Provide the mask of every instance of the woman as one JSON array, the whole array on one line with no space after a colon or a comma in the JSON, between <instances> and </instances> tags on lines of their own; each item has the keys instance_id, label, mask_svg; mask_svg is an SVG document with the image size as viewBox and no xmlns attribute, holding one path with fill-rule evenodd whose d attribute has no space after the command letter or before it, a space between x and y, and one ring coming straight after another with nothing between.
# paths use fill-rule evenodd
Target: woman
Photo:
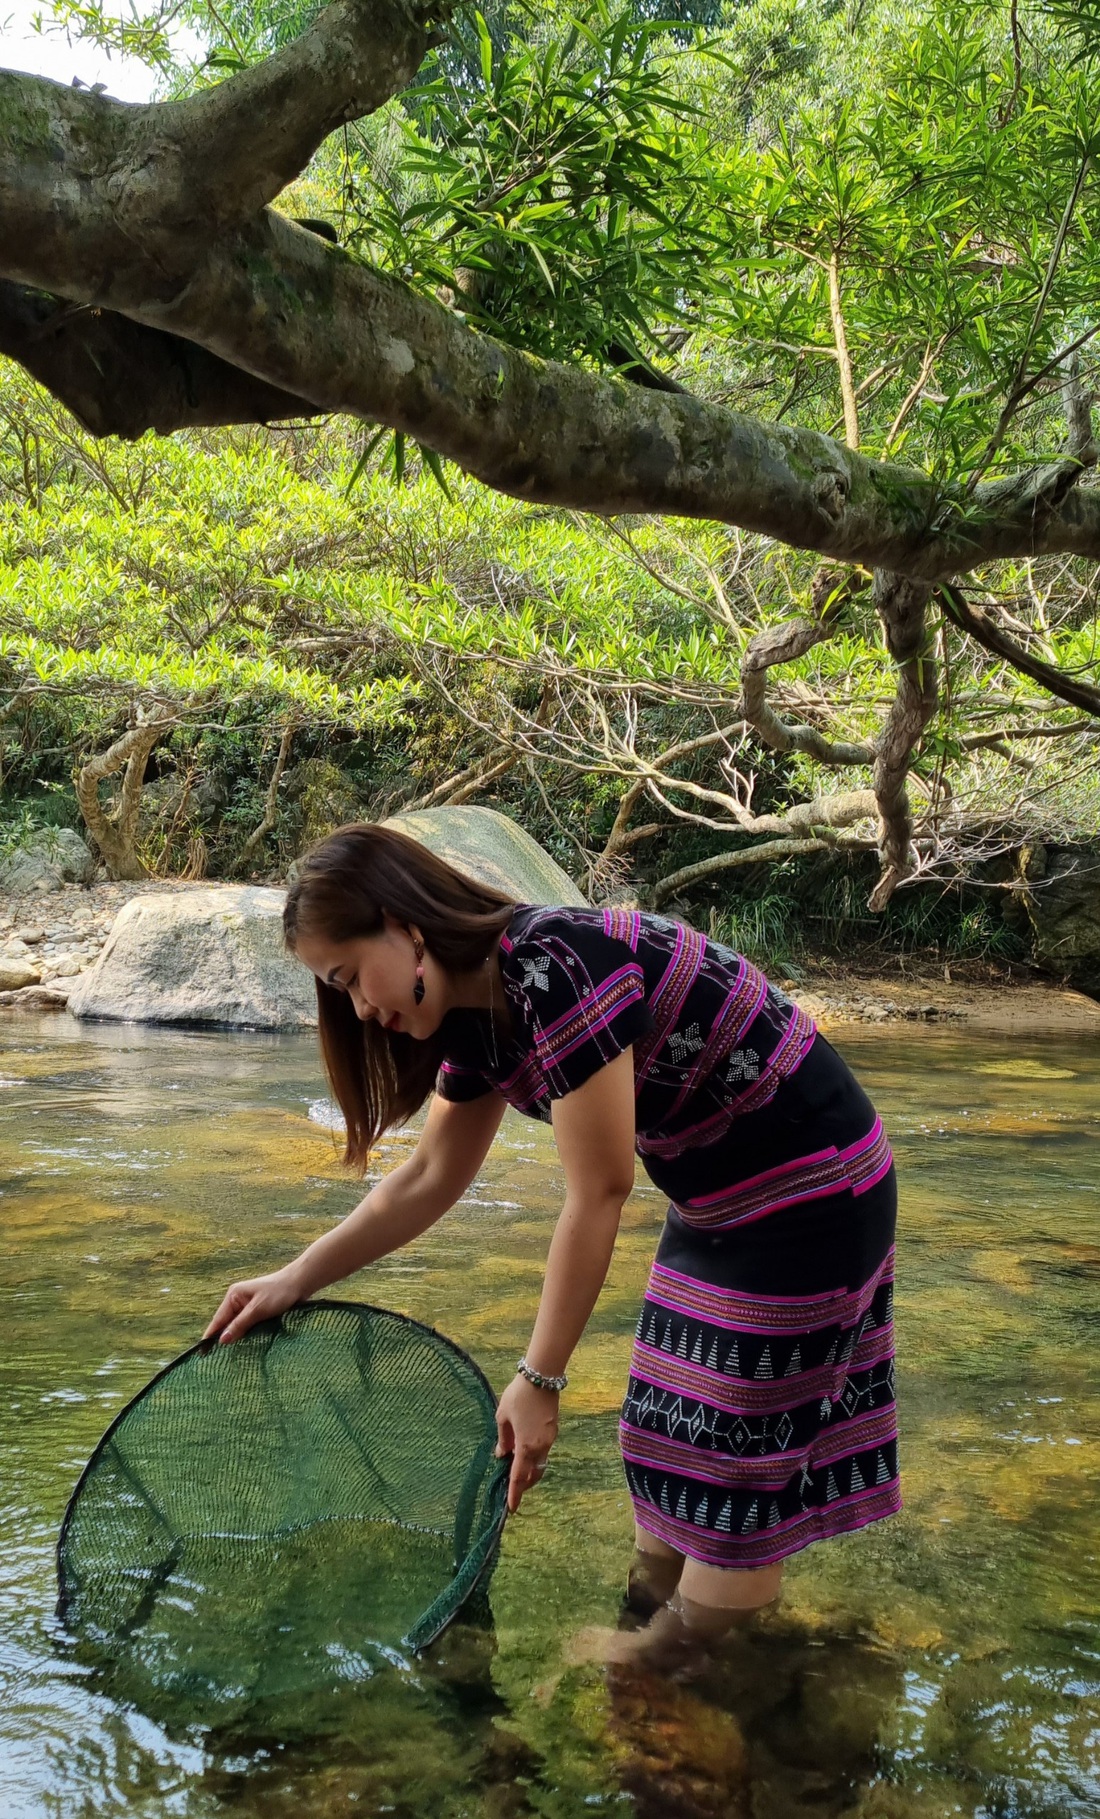
<instances>
[{"instance_id":1,"label":"woman","mask_svg":"<svg viewBox=\"0 0 1100 1819\"><path fill-rule=\"evenodd\" d=\"M530 1344L498 1406L499 1456L511 1454L510 1509L541 1476L555 1438L567 1366L604 1282L637 1154L671 1203L638 1325L621 1427L622 1450L637 1525L628 1599L636 1610L661 1611L659 1627L692 1637L719 1634L777 1597L784 1558L808 1544L891 1514L899 1507L891 1304L895 1188L888 1141L869 1101L809 1018L741 957L675 921L619 910L530 908L468 879L408 838L378 825L343 827L313 849L288 895L284 926L289 949L316 975L322 1057L347 1125L346 1160L364 1170L372 1144L434 1094L415 1153L374 1187L343 1222L274 1274L231 1285L207 1331L225 1341L419 1236L462 1196L482 1166L507 1104L551 1123L567 1183Z\"/></svg>"}]
</instances>

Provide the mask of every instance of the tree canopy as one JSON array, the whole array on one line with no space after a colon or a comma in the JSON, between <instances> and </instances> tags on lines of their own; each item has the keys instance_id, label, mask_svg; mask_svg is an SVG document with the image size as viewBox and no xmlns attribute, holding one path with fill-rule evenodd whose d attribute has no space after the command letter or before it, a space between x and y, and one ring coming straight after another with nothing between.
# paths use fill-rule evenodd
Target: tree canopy
<instances>
[{"instance_id":1,"label":"tree canopy","mask_svg":"<svg viewBox=\"0 0 1100 1819\"><path fill-rule=\"evenodd\" d=\"M1093 486L1095 54L1100 48L1096 9L1004 1L758 0L731 6L444 9L380 0L271 12L249 3L185 9L208 49L197 65L176 62L167 32L178 5L116 21L94 0L65 0L55 10L75 28L142 53L163 71L163 99L139 108L25 75L0 74L0 346L71 410L90 437L203 432L222 426L345 420L334 458L348 518L378 510L377 469L453 492L477 540L469 480L552 515L544 546L512 516L510 573L427 536L411 586L349 580L340 542L303 560L271 528L254 582L237 518L210 539L197 580L202 520L182 516L170 563L163 529L127 543L126 655L67 632L83 581L47 535L9 550L1 653L17 697L93 675L101 701L129 700L130 732L201 717L221 683L264 696L277 731L301 715L388 726L409 688L433 690L466 725L484 764L546 761L616 786L606 859L679 819L730 837L702 866L877 840L880 906L911 871L1001 831L1026 796L1086 762L1099 705L1092 567L1100 553L1100 495ZM231 607L255 588L317 617L305 670ZM407 665L403 679L378 662L380 628ZM317 669L320 636L341 673Z\"/></svg>"}]
</instances>

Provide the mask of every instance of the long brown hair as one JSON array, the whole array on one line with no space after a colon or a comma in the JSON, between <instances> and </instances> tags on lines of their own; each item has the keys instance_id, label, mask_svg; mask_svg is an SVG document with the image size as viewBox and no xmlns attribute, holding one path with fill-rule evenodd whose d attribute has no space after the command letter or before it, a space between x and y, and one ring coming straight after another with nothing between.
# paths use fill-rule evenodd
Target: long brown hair
<instances>
[{"instance_id":1,"label":"long brown hair","mask_svg":"<svg viewBox=\"0 0 1100 1819\"><path fill-rule=\"evenodd\" d=\"M300 936L319 937L337 943L382 933L385 915L405 927L416 925L431 956L449 973L467 973L482 965L493 951L515 908L514 900L470 878L409 837L381 824L348 824L322 839L302 860L299 876L289 888L284 913L284 938L292 953ZM420 1109L435 1084L446 1041L442 1029L423 1042L405 1033L389 1033L374 1022L360 1023L348 993L316 980L321 1051L328 1079L346 1122L345 1162L364 1170L370 1150L384 1131Z\"/></svg>"}]
</instances>

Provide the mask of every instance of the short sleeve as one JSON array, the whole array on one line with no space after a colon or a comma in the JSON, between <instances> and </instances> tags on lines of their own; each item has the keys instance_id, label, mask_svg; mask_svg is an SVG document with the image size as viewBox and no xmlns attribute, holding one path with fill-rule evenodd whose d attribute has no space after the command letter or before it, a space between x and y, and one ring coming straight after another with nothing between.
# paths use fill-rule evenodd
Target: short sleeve
<instances>
[{"instance_id":1,"label":"short sleeve","mask_svg":"<svg viewBox=\"0 0 1100 1819\"><path fill-rule=\"evenodd\" d=\"M534 1056L552 1101L568 1095L653 1028L653 1018L646 1004L644 972L630 943L609 933L601 912L556 912L535 916L508 949L504 962L505 984L527 1030Z\"/></svg>"},{"instance_id":2,"label":"short sleeve","mask_svg":"<svg viewBox=\"0 0 1100 1819\"><path fill-rule=\"evenodd\" d=\"M459 1103L471 1101L483 1096L494 1090L489 1080L478 1070L445 1058L442 1064L437 1078L436 1089L439 1096L446 1100Z\"/></svg>"}]
</instances>

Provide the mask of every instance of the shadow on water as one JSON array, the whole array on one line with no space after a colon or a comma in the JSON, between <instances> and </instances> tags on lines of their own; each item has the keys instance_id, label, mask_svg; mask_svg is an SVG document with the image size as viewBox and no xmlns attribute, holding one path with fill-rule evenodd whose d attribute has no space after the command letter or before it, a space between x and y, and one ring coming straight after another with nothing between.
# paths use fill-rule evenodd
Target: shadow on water
<instances>
[{"instance_id":1,"label":"shadow on water","mask_svg":"<svg viewBox=\"0 0 1100 1819\"><path fill-rule=\"evenodd\" d=\"M902 1189L897 1308L906 1507L901 1517L797 1557L778 1613L685 1679L566 1662L570 1637L587 1625L616 1621L631 1521L614 1430L636 1311L664 1208L642 1178L627 1210L609 1283L577 1356L547 1485L508 1527L487 1613L456 1626L416 1660L356 1647L352 1594L320 1688L267 1703L244 1699L201 1727L82 1657L54 1623L53 1541L73 1483L107 1422L158 1368L193 1341L228 1280L277 1265L344 1214L358 1195L338 1166L311 1040L77 1026L65 1019L6 1019L0 1025L0 1768L4 1819L200 1819L394 1814L403 1819L579 1819L593 1811L665 1819L1081 1819L1100 1810L1100 1377L1095 1364L1100 1322L1100 1052L1084 1042L985 1042L910 1030L842 1040L895 1138ZM528 1334L561 1185L547 1132L510 1116L481 1180L434 1231L342 1292L402 1310L451 1335L502 1387ZM394 1137L380 1166L399 1160L409 1139Z\"/></svg>"}]
</instances>

